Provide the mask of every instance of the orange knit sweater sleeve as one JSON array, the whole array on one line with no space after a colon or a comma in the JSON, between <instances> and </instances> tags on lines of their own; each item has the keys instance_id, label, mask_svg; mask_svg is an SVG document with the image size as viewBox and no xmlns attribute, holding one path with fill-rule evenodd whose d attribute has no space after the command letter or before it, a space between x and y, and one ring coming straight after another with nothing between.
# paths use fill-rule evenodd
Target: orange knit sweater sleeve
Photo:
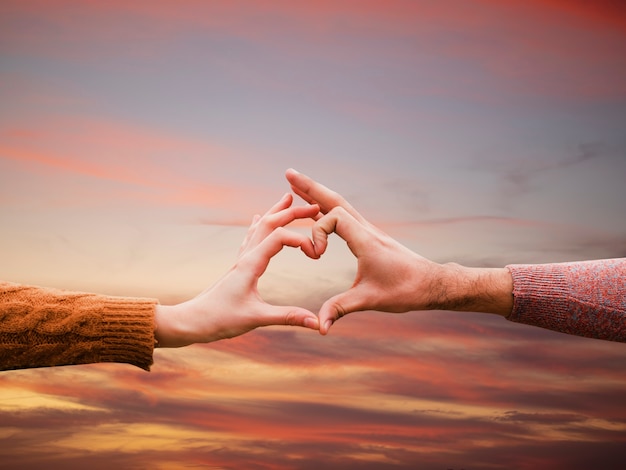
<instances>
[{"instance_id":1,"label":"orange knit sweater sleeve","mask_svg":"<svg viewBox=\"0 0 626 470\"><path fill-rule=\"evenodd\" d=\"M157 300L151 299L117 297L21 285L0 281L0 370L106 362L128 363L146 370L150 368L154 346L154 311Z\"/></svg>"}]
</instances>

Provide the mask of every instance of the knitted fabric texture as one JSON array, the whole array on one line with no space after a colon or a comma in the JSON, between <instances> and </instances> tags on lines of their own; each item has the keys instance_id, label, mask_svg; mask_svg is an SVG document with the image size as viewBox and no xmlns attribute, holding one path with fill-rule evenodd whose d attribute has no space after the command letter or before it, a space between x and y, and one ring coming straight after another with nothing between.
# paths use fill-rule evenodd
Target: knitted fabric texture
<instances>
[{"instance_id":1,"label":"knitted fabric texture","mask_svg":"<svg viewBox=\"0 0 626 470\"><path fill-rule=\"evenodd\" d=\"M536 265L511 265L507 266L512 275L514 288L514 308L507 318L512 321L541 327L574 335L614 341L626 342L626 258L617 259Z\"/></svg>"},{"instance_id":2,"label":"knitted fabric texture","mask_svg":"<svg viewBox=\"0 0 626 470\"><path fill-rule=\"evenodd\" d=\"M154 345L154 311L157 300L149 299L115 297L14 284L0 281L0 370L106 362L128 363L149 371Z\"/></svg>"}]
</instances>

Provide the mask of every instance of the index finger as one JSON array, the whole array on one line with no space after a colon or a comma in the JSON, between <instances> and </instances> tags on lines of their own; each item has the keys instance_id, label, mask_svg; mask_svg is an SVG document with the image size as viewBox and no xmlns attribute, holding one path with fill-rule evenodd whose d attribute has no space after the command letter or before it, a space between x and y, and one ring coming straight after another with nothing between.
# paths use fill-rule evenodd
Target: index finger
<instances>
[{"instance_id":1,"label":"index finger","mask_svg":"<svg viewBox=\"0 0 626 470\"><path fill-rule=\"evenodd\" d=\"M318 204L321 212L325 214L331 211L335 207L341 207L362 223L366 222L364 218L338 193L317 182L309 177L292 169L287 169L285 175L295 193L310 204Z\"/></svg>"},{"instance_id":2,"label":"index finger","mask_svg":"<svg viewBox=\"0 0 626 470\"><path fill-rule=\"evenodd\" d=\"M368 243L368 233L367 226L365 226L358 221L342 207L337 207L317 221L312 228L312 239L316 254L320 257L325 251L328 244L328 236L334 232L346 241L349 248L355 256L359 257Z\"/></svg>"},{"instance_id":3,"label":"index finger","mask_svg":"<svg viewBox=\"0 0 626 470\"><path fill-rule=\"evenodd\" d=\"M252 248L241 257L237 262L243 266L247 266L254 277L258 278L263 275L269 264L272 257L279 253L285 246L294 247L298 247L309 257L313 259L318 258L311 240L306 236L289 230L283 227L279 227L274 230L257 245Z\"/></svg>"}]
</instances>

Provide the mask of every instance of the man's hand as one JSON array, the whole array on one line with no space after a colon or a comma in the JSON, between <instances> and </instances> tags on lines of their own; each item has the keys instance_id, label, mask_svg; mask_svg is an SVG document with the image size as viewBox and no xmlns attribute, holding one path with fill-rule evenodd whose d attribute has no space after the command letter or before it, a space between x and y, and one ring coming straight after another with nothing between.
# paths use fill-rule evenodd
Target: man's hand
<instances>
[{"instance_id":1,"label":"man's hand","mask_svg":"<svg viewBox=\"0 0 626 470\"><path fill-rule=\"evenodd\" d=\"M357 273L352 288L325 301L319 312L320 334L326 334L334 321L351 312L366 310L374 310L397 313L415 310L468 310L507 314L512 306L512 281L507 269L467 268L453 263L441 265L425 258L410 250L370 223L362 216L340 195L308 177L293 170L287 170L286 176L294 192L308 202L318 204L323 217L318 216L312 234L316 255L321 256L327 248L328 235L334 232L345 240L358 261Z\"/></svg>"}]
</instances>

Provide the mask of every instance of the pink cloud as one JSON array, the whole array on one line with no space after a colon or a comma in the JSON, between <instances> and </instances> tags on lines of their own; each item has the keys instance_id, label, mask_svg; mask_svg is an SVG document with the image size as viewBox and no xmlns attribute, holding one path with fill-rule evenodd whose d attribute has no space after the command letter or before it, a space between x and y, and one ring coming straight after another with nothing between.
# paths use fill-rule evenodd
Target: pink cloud
<instances>
[{"instance_id":1,"label":"pink cloud","mask_svg":"<svg viewBox=\"0 0 626 470\"><path fill-rule=\"evenodd\" d=\"M271 469L336 467L383 468L402 467L524 469L617 468L624 460L626 421L623 398L626 387L623 345L569 337L480 315L424 312L397 316L370 313L352 314L336 324L327 338L308 332L261 330L244 337L192 349L205 361L194 362L162 350L150 375L122 365L76 367L71 381L60 369L0 373L0 386L18 390L18 401L38 394L96 408L71 411L47 408L0 411L0 432L4 466L39 468L52 462L65 468L153 467L161 463ZM86 61L90 54L128 54L146 60L174 45L169 40L188 31L236 36L282 53L327 60L328 66L368 64L386 56L396 72L402 63L419 62L412 51L424 40L431 60L466 61L483 74L460 77L427 75L428 83L419 93L490 100L480 82L483 77L497 77L496 91L586 99L623 97L623 49L609 47L624 39L624 18L612 2L569 2L554 0L508 3L484 0L455 10L435 2L265 2L262 9L247 2L186 2L184 7L171 8L171 2L3 2L0 6L0 48L4 52ZM39 117L33 121L16 119L1 129L0 158L24 172L50 176L51 189L68 177L102 185L104 198L124 198L150 206L206 206L229 213L229 222L247 224L253 206L273 192L242 183L221 185L218 167L234 174L242 163L263 167L247 149L121 122L84 117ZM59 438L110 429L113 434L137 423L168 426L178 450L167 450L151 441L138 451L126 452L120 437L119 450L71 452L57 444ZM324 105L375 124L392 119L396 111L379 102L331 101L323 89L311 99L328 100ZM445 225L467 228L471 224L518 229L537 227L533 221L509 218L477 217L428 220L409 225L412 231ZM250 85L283 92L294 84L251 75L235 67L229 72ZM12 19L30 15L47 24L54 36L12 26ZM391 80L400 96L416 94L412 77ZM180 154L205 172L190 173L176 164ZM267 381L254 382L245 374L263 369ZM34 98L51 103L57 102L52 89ZM200 438L178 438L180 429L200 432ZM232 369L219 375L220 359L229 359ZM213 440L218 433L228 433L228 441ZM387 403L402 404L403 410L386 408ZM227 220L210 216L207 223ZM394 47L375 40L390 39Z\"/></svg>"},{"instance_id":2,"label":"pink cloud","mask_svg":"<svg viewBox=\"0 0 626 470\"><path fill-rule=\"evenodd\" d=\"M70 175L110 183L107 197L114 201L125 197L143 204L157 204L161 207L178 206L212 207L223 211L222 222L248 225L251 211L260 210L264 207L251 208L250 201L261 197L268 202L280 194L280 190L270 191L254 184L221 184L219 175L224 171L233 171L237 163L252 157L248 150L238 150L187 137L175 135L124 123L87 118L40 117L37 121L25 125L16 122L1 129L0 159L12 162L24 170L52 176L49 187L58 186L54 176ZM178 164L180 154L185 156L185 166ZM208 218L207 222L219 222L213 218Z\"/></svg>"},{"instance_id":3,"label":"pink cloud","mask_svg":"<svg viewBox=\"0 0 626 470\"><path fill-rule=\"evenodd\" d=\"M4 18L36 17L50 30L43 33L11 27L10 21L4 29L4 49L11 53L32 53L52 56L71 55L86 60L95 55L153 55L172 51L174 38L191 31L209 36L236 37L289 57L307 57L311 60L345 66L381 62L394 71L387 76L396 94L413 96L417 93L481 100L497 100L498 93L520 96L547 96L565 99L608 99L624 96L624 37L626 30L619 14L621 10L611 2L594 2L591 7L582 2L541 1L505 3L485 0L452 6L441 3L411 2L266 2L261 6L241 2L213 3L189 1L184 8L172 8L169 2L71 2L39 3L5 2ZM256 86L280 88L283 92L294 87L293 82L256 73ZM359 107L370 113L382 105L373 102L369 105L361 103ZM354 110L354 104L331 101L327 104ZM250 81L249 74L231 70L239 80ZM420 69L420 75L400 73L407 69ZM456 73L449 66L462 67L465 73ZM319 98L326 96L322 83Z\"/></svg>"}]
</instances>

